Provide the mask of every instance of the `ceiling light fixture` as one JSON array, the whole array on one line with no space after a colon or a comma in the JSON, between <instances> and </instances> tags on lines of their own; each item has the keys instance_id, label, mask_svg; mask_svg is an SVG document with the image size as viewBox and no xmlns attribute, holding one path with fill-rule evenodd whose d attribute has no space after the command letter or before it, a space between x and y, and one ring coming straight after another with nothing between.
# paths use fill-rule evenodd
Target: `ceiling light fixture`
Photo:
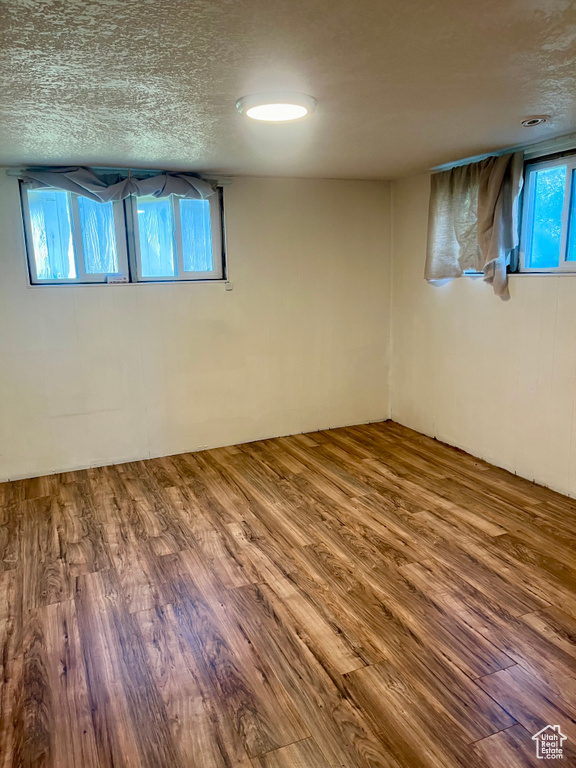
<instances>
[{"instance_id":1,"label":"ceiling light fixture","mask_svg":"<svg viewBox=\"0 0 576 768\"><path fill-rule=\"evenodd\" d=\"M540 125L549 121L550 117L549 115L533 115L522 120L521 123L524 127L534 127Z\"/></svg>"},{"instance_id":2,"label":"ceiling light fixture","mask_svg":"<svg viewBox=\"0 0 576 768\"><path fill-rule=\"evenodd\" d=\"M236 103L236 108L240 114L256 120L268 122L285 122L297 120L304 118L314 110L317 103L316 99L308 95L292 92L272 94L256 94L242 97Z\"/></svg>"}]
</instances>

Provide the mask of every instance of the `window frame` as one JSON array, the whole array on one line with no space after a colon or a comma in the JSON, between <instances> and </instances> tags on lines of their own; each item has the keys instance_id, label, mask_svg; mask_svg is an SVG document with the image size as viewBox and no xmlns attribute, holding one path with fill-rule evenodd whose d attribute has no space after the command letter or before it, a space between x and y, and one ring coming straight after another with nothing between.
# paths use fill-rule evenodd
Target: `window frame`
<instances>
[{"instance_id":1,"label":"window frame","mask_svg":"<svg viewBox=\"0 0 576 768\"><path fill-rule=\"evenodd\" d=\"M126 281L122 284L201 282L225 282L227 278L227 268L225 251L224 208L223 191L219 186L209 198L213 264L213 270L198 272L184 271L183 260L180 213L180 197L170 196L173 216L176 263L178 274L164 277L160 276L144 277L141 273L136 205L138 198L133 195L122 201L113 201L114 228L119 269L118 273L86 273L77 194L63 190L68 198L71 214L71 228L76 274L76 278L38 279L27 191L34 188L33 184L20 181L20 194L28 278L30 286L116 284L123 281L108 281L109 277L116 278L126 276Z\"/></svg>"},{"instance_id":2,"label":"window frame","mask_svg":"<svg viewBox=\"0 0 576 768\"><path fill-rule=\"evenodd\" d=\"M136 282L148 283L153 282L183 282L206 281L220 281L225 279L223 239L223 222L222 217L223 207L221 190L217 189L214 195L209 197L212 247L213 267L212 271L186 271L183 267L183 253L181 227L180 200L185 198L170 196L170 200L174 225L173 234L176 260L175 264L176 274L169 276L142 276L137 209L138 197L131 196L125 200L126 220L126 229L130 245L130 266Z\"/></svg>"},{"instance_id":3,"label":"window frame","mask_svg":"<svg viewBox=\"0 0 576 768\"><path fill-rule=\"evenodd\" d=\"M576 173L576 152L570 152L559 156L544 158L536 158L526 163L524 170L524 187L522 197L522 215L518 267L518 273L531 274L576 274L576 261L566 261L570 223L570 215L573 177ZM531 229L530 225L533 220L535 200L535 181L536 171L566 165L566 175L564 195L564 205L562 213L562 228L559 263L558 267L534 267L526 266L532 242ZM576 227L576 220L571 225Z\"/></svg>"},{"instance_id":4,"label":"window frame","mask_svg":"<svg viewBox=\"0 0 576 768\"><path fill-rule=\"evenodd\" d=\"M71 230L76 274L76 278L66 278L48 279L38 278L36 260L34 250L31 220L27 192L35 188L32 184L21 182L21 198L25 235L29 277L32 285L77 284L107 283L108 276L128 275L128 258L124 220L123 205L121 201L112 201L116 250L118 259L119 271L114 273L86 273L85 264L77 194L63 190L67 196L71 214Z\"/></svg>"}]
</instances>

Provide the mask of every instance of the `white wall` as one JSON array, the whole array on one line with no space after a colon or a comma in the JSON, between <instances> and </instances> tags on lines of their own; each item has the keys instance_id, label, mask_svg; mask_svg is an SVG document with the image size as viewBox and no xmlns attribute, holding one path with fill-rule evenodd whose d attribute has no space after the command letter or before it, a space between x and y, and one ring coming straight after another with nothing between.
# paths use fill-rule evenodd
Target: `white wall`
<instances>
[{"instance_id":1,"label":"white wall","mask_svg":"<svg viewBox=\"0 0 576 768\"><path fill-rule=\"evenodd\" d=\"M422 176L393 182L393 347L391 381L392 419L461 448L475 455L565 493L576 496L576 276L512 276L510 282L511 301L502 302L480 278L462 278L436 288L423 280L427 227L429 176Z\"/></svg>"},{"instance_id":2,"label":"white wall","mask_svg":"<svg viewBox=\"0 0 576 768\"><path fill-rule=\"evenodd\" d=\"M220 284L27 287L17 182L0 172L0 480L192 450L388 417L565 493L576 496L576 276L512 276L510 302L501 302L481 280L465 278L435 288L422 279L425 254L429 179L427 175L393 182L392 307L390 311L390 185L376 182L287 179L236 179L225 195L231 293ZM388 366L392 323L391 406L388 395Z\"/></svg>"},{"instance_id":3,"label":"white wall","mask_svg":"<svg viewBox=\"0 0 576 768\"><path fill-rule=\"evenodd\" d=\"M324 180L237 179L225 192L229 267L234 290L228 293L221 284L27 287L17 180L0 173L0 480L180 452L388 417L388 374L390 285L389 187L388 183Z\"/></svg>"}]
</instances>

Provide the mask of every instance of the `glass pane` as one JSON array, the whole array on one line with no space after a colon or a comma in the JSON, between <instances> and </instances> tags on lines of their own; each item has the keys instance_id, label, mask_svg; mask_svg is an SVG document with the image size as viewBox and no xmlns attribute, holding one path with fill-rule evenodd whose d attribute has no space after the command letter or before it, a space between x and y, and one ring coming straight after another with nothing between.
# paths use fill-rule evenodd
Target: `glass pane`
<instances>
[{"instance_id":1,"label":"glass pane","mask_svg":"<svg viewBox=\"0 0 576 768\"><path fill-rule=\"evenodd\" d=\"M156 198L152 196L137 197L137 211L142 277L170 277L175 276L175 260L174 227L171 198Z\"/></svg>"},{"instance_id":2,"label":"glass pane","mask_svg":"<svg viewBox=\"0 0 576 768\"><path fill-rule=\"evenodd\" d=\"M208 200L181 199L179 201L180 208L183 257L183 267L185 271L197 272L212 271L213 267L212 238L211 229L210 204Z\"/></svg>"},{"instance_id":3,"label":"glass pane","mask_svg":"<svg viewBox=\"0 0 576 768\"><path fill-rule=\"evenodd\" d=\"M68 193L61 190L28 190L27 195L29 208L35 265L38 279L44 280L73 279L77 277L73 245L71 211Z\"/></svg>"},{"instance_id":4,"label":"glass pane","mask_svg":"<svg viewBox=\"0 0 576 768\"><path fill-rule=\"evenodd\" d=\"M562 229L562 215L564 203L566 172L566 166L559 166L534 172L534 207L532 227L532 241L530 259L530 268L550 268L559 266Z\"/></svg>"},{"instance_id":5,"label":"glass pane","mask_svg":"<svg viewBox=\"0 0 576 768\"><path fill-rule=\"evenodd\" d=\"M79 213L85 270L86 274L113 274L119 271L116 247L113 210L113 202L101 203L80 196L77 198Z\"/></svg>"},{"instance_id":6,"label":"glass pane","mask_svg":"<svg viewBox=\"0 0 576 768\"><path fill-rule=\"evenodd\" d=\"M568 242L566 258L567 261L576 261L576 172L572 171L571 192L571 197L569 217L569 227Z\"/></svg>"}]
</instances>

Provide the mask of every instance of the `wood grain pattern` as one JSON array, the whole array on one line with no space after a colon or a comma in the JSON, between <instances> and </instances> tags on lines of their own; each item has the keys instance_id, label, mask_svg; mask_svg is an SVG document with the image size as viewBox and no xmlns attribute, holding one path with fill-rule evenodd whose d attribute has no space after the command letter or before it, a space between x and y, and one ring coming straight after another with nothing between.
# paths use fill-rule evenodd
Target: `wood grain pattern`
<instances>
[{"instance_id":1,"label":"wood grain pattern","mask_svg":"<svg viewBox=\"0 0 576 768\"><path fill-rule=\"evenodd\" d=\"M308 739L292 744L253 760L254 768L330 768L330 766L315 743L312 739Z\"/></svg>"},{"instance_id":2,"label":"wood grain pattern","mask_svg":"<svg viewBox=\"0 0 576 768\"><path fill-rule=\"evenodd\" d=\"M0 484L0 768L161 768L478 768L535 766L533 733L548 723L559 724L568 737L565 765L576 757L576 502L388 421L29 480Z\"/></svg>"},{"instance_id":3,"label":"wood grain pattern","mask_svg":"<svg viewBox=\"0 0 576 768\"><path fill-rule=\"evenodd\" d=\"M530 733L520 725L516 724L512 727L477 742L474 746L476 752L490 768L537 768L541 763L536 756L533 742Z\"/></svg>"}]
</instances>

